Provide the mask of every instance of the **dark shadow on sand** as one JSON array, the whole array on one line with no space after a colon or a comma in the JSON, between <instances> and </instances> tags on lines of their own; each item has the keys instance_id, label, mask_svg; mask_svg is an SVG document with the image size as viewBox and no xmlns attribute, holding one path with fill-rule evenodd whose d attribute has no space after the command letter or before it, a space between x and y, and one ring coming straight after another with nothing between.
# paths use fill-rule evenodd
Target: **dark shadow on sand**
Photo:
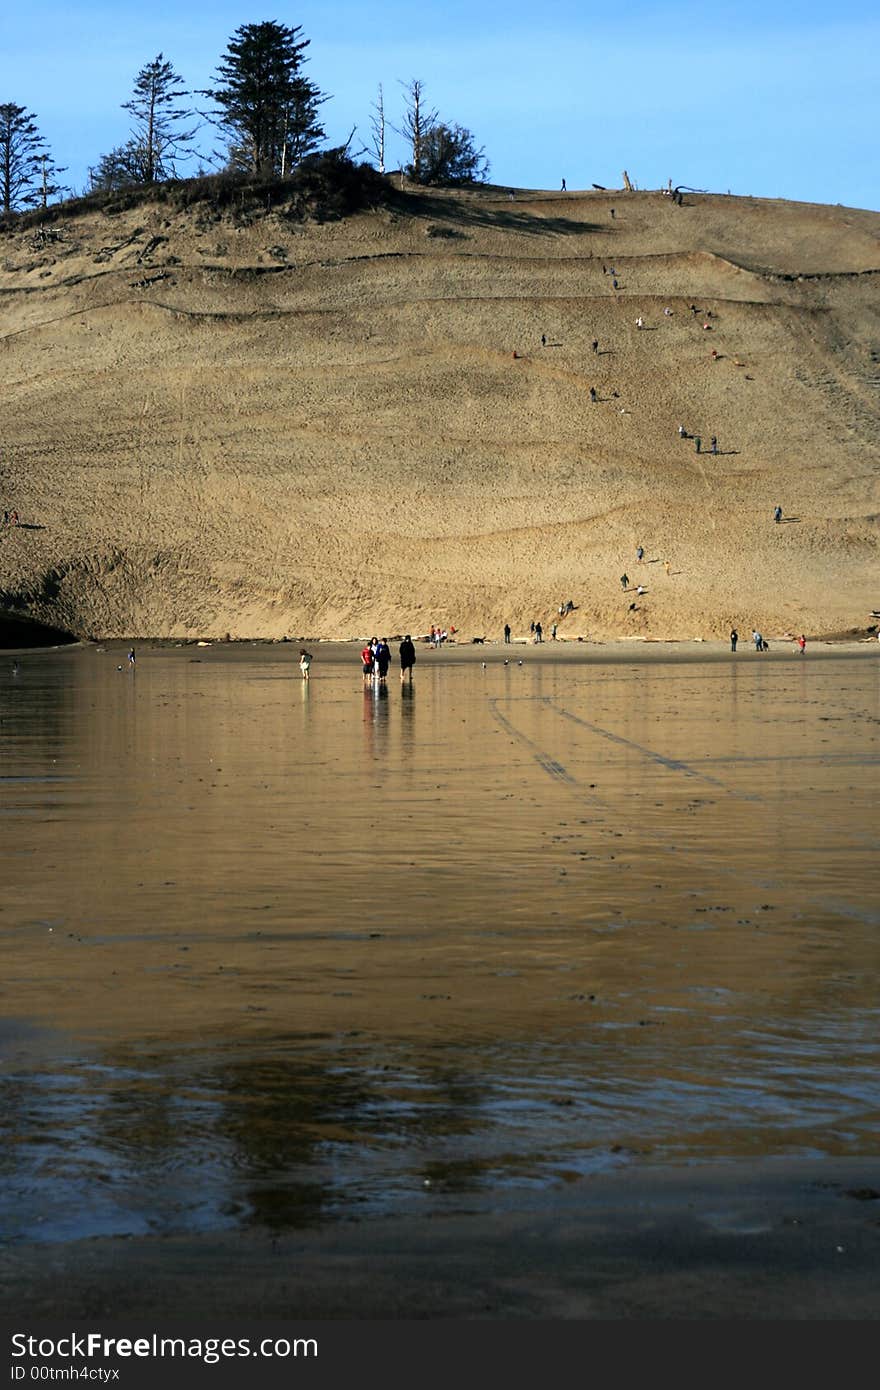
<instances>
[{"instance_id":1,"label":"dark shadow on sand","mask_svg":"<svg viewBox=\"0 0 880 1390\"><path fill-rule=\"evenodd\" d=\"M494 209L446 196L441 192L426 195L423 191L417 198L401 191L394 197L394 204L416 220L443 219L458 226L497 229L529 235L543 236L548 233L580 236L592 234L598 230L598 224L561 217L539 217L528 212L526 207L512 203L501 209Z\"/></svg>"}]
</instances>

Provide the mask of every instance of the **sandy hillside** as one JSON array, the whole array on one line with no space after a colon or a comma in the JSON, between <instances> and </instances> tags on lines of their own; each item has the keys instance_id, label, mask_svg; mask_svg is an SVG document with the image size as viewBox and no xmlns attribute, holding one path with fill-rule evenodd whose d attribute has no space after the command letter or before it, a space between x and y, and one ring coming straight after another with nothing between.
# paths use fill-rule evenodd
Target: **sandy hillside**
<instances>
[{"instance_id":1,"label":"sandy hillside","mask_svg":"<svg viewBox=\"0 0 880 1390\"><path fill-rule=\"evenodd\" d=\"M84 636L347 636L455 625L464 638L553 621L560 601L574 599L560 635L675 637L725 635L729 625L820 634L867 627L880 600L877 560L880 444L880 214L837 207L690 194L681 208L661 194L487 190L415 194L330 223L155 204L62 216L43 231L30 226L0 232L0 357L3 369L2 507L17 510L23 524L0 532L0 605ZM715 458L678 437L678 425L719 443ZM622 593L622 572L647 593Z\"/></svg>"}]
</instances>

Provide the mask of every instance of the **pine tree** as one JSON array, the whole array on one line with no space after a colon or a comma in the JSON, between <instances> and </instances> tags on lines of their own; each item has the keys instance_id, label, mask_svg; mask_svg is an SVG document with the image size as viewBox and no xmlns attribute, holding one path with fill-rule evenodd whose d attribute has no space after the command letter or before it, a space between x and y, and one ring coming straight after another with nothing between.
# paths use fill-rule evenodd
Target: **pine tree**
<instances>
[{"instance_id":1,"label":"pine tree","mask_svg":"<svg viewBox=\"0 0 880 1390\"><path fill-rule=\"evenodd\" d=\"M54 199L60 199L65 195L70 193L70 188L57 182L59 175L67 171L66 166L58 166L50 156L48 151L44 149L39 158L39 167L34 202L44 209L48 206L50 201Z\"/></svg>"},{"instance_id":2,"label":"pine tree","mask_svg":"<svg viewBox=\"0 0 880 1390\"><path fill-rule=\"evenodd\" d=\"M438 122L427 132L422 143L422 161L421 182L428 184L447 184L483 182L488 178L489 165L482 149L477 151L471 131L459 125Z\"/></svg>"},{"instance_id":3,"label":"pine tree","mask_svg":"<svg viewBox=\"0 0 880 1390\"><path fill-rule=\"evenodd\" d=\"M97 165L89 169L89 192L111 192L143 184L148 182L143 145L133 140L100 156Z\"/></svg>"},{"instance_id":4,"label":"pine tree","mask_svg":"<svg viewBox=\"0 0 880 1390\"><path fill-rule=\"evenodd\" d=\"M40 202L41 194L38 188L43 157L47 154L46 144L38 129L35 117L24 108L13 103L0 104L0 209L5 214Z\"/></svg>"},{"instance_id":5,"label":"pine tree","mask_svg":"<svg viewBox=\"0 0 880 1390\"><path fill-rule=\"evenodd\" d=\"M285 175L324 139L324 131L317 119L317 107L327 98L300 73L304 52L311 42L300 38L301 26L291 27L272 21L240 26L231 39L215 74L219 84L205 92L220 108L218 122L229 134L230 165L256 175Z\"/></svg>"},{"instance_id":6,"label":"pine tree","mask_svg":"<svg viewBox=\"0 0 880 1390\"><path fill-rule=\"evenodd\" d=\"M174 159L189 155L188 146L195 133L194 129L185 129L183 124L192 118L192 112L179 103L186 94L182 78L175 72L172 64L160 54L142 68L135 79L133 98L122 106L135 118L128 148L136 147L139 151L142 176L137 182L153 183L176 175Z\"/></svg>"}]
</instances>

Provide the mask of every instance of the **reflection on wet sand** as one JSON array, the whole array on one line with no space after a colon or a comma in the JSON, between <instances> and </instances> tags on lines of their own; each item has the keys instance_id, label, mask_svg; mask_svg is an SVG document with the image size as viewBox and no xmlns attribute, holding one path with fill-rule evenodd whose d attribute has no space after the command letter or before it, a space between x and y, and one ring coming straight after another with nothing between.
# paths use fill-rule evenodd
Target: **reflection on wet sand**
<instances>
[{"instance_id":1,"label":"reflection on wet sand","mask_svg":"<svg viewBox=\"0 0 880 1390\"><path fill-rule=\"evenodd\" d=\"M532 658L522 667L420 657L414 685L363 686L356 652L318 648L308 683L285 648L139 650L136 671L91 648L29 657L14 679L2 676L4 895L0 917L4 1016L0 1225L28 1239L101 1232L297 1225L357 1211L425 1211L462 1200L494 1208L525 1188L546 1188L639 1159L870 1153L878 1098L876 1024L877 849L874 787L879 756L875 661L593 664Z\"/></svg>"}]
</instances>

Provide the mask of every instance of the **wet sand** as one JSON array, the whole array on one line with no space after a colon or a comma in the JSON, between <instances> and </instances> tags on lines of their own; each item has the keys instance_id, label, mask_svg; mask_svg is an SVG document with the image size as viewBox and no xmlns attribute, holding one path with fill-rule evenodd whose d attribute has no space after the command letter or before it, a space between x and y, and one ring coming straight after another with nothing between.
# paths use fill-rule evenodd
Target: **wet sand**
<instances>
[{"instance_id":1,"label":"wet sand","mask_svg":"<svg viewBox=\"0 0 880 1390\"><path fill-rule=\"evenodd\" d=\"M182 1271L199 1272L190 1310L270 1311L275 1290L309 1316L874 1317L877 1225L876 863L877 653L866 645L758 655L684 643L654 651L515 645L507 668L502 647L419 648L414 691L363 689L354 645L318 644L308 684L296 669L297 646L139 647L135 672L123 667L124 646L28 655L16 676L3 671L6 896L1 909L4 1311L65 1314L177 1307Z\"/></svg>"},{"instance_id":2,"label":"wet sand","mask_svg":"<svg viewBox=\"0 0 880 1390\"><path fill-rule=\"evenodd\" d=\"M6 1250L0 1268L0 1317L58 1318L191 1319L254 1318L269 1319L400 1319L864 1321L880 1318L876 1273L880 1235L880 1166L874 1159L831 1163L749 1163L709 1169L657 1169L596 1178L575 1193L522 1203L517 1210L348 1222L319 1230L93 1240Z\"/></svg>"}]
</instances>

